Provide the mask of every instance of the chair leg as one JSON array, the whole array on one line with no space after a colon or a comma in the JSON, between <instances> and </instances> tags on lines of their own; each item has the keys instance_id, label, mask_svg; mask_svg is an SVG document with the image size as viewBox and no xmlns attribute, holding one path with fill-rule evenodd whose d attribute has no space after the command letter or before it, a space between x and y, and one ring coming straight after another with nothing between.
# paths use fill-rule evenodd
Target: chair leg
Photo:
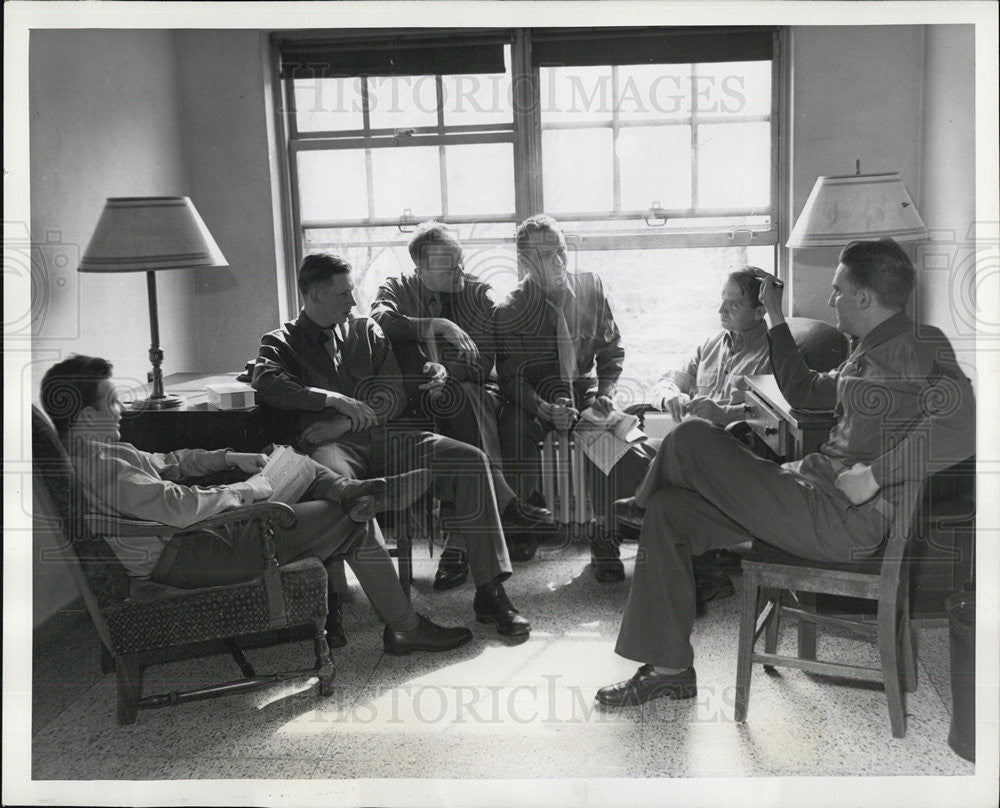
<instances>
[{"instance_id":1,"label":"chair leg","mask_svg":"<svg viewBox=\"0 0 1000 808\"><path fill-rule=\"evenodd\" d=\"M916 690L918 685L917 660L917 636L910 620L908 609L905 604L902 608L898 638L900 645L900 655L902 670L903 688L905 692L912 692Z\"/></svg>"},{"instance_id":2,"label":"chair leg","mask_svg":"<svg viewBox=\"0 0 1000 808\"><path fill-rule=\"evenodd\" d=\"M816 660L817 644L817 628L816 623L801 619L798 622L797 636L798 640L798 658ZM800 592L796 594L801 606L815 610L816 606L816 593Z\"/></svg>"},{"instance_id":3,"label":"chair leg","mask_svg":"<svg viewBox=\"0 0 1000 808\"><path fill-rule=\"evenodd\" d=\"M756 619L758 614L758 602L759 586L756 571L744 569L738 643L738 652L734 717L736 722L745 722L748 709L749 694L752 671L752 662Z\"/></svg>"},{"instance_id":4,"label":"chair leg","mask_svg":"<svg viewBox=\"0 0 1000 808\"><path fill-rule=\"evenodd\" d=\"M397 536L397 557L400 582L404 593L408 600L411 598L412 574L412 542L411 527L407 525L402 525Z\"/></svg>"},{"instance_id":5,"label":"chair leg","mask_svg":"<svg viewBox=\"0 0 1000 808\"><path fill-rule=\"evenodd\" d=\"M768 599L774 603L773 609L768 621L765 632L765 652L773 654L776 653L780 629L781 611L783 592L780 590L767 590L766 594ZM770 672L775 670L774 666L768 665L764 665L764 670Z\"/></svg>"},{"instance_id":6,"label":"chair leg","mask_svg":"<svg viewBox=\"0 0 1000 808\"><path fill-rule=\"evenodd\" d=\"M140 698L142 673L137 654L129 654L115 657L117 701L117 715L118 723L122 725L130 725L136 723L138 711L138 703Z\"/></svg>"},{"instance_id":7,"label":"chair leg","mask_svg":"<svg viewBox=\"0 0 1000 808\"><path fill-rule=\"evenodd\" d=\"M332 693L335 670L328 643L326 638L325 619L318 619L315 624L314 643L314 651L316 658L315 668L319 682L319 692L322 697L329 697Z\"/></svg>"},{"instance_id":8,"label":"chair leg","mask_svg":"<svg viewBox=\"0 0 1000 808\"><path fill-rule=\"evenodd\" d=\"M884 600L879 603L877 619L878 641L883 682L887 700L892 733L894 737L905 737L905 705L901 679L900 659L897 650L900 644L897 632L897 612L895 603L888 603Z\"/></svg>"}]
</instances>

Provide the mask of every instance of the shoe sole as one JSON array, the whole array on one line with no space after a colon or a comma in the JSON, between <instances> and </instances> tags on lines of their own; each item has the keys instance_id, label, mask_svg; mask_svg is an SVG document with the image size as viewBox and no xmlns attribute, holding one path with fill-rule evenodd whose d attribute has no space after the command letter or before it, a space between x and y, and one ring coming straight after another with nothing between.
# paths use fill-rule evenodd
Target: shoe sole
<instances>
[{"instance_id":1,"label":"shoe sole","mask_svg":"<svg viewBox=\"0 0 1000 808\"><path fill-rule=\"evenodd\" d=\"M498 633L504 636L521 636L530 634L531 628L530 623L527 627L514 626L510 631L505 631L498 625L497 629ZM492 615L484 615L476 613L476 617L477 621L484 624L498 624L497 618Z\"/></svg>"}]
</instances>

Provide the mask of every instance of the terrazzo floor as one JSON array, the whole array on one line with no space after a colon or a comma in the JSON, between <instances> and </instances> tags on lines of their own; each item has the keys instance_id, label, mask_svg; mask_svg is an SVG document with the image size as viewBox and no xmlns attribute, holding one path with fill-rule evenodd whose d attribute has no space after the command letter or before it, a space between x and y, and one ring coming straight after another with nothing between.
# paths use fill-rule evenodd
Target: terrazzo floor
<instances>
[{"instance_id":1,"label":"terrazzo floor","mask_svg":"<svg viewBox=\"0 0 1000 808\"><path fill-rule=\"evenodd\" d=\"M755 667L747 724L732 721L738 597L713 602L695 628L699 697L687 702L654 701L640 708L604 710L592 700L596 688L630 675L636 666L612 651L637 547L625 544L627 582L602 586L591 577L585 545L575 545L519 565L506 590L535 626L529 640L514 645L471 617L472 583L442 595L430 589L436 560L427 560L425 546L417 549L415 605L441 623L471 625L474 641L455 652L394 657L381 652L381 626L355 581L344 613L349 646L335 651L337 682L333 696L321 701L314 683L292 683L245 694L141 712L135 726L119 727L114 714L114 676L99 673L95 638L84 613L65 613L36 633L32 722L32 780L101 780L453 778L696 778L793 775L972 775L975 769L947 746L950 704L946 626L921 626L919 688L907 698L908 731L902 740L891 737L884 694L879 687L837 685L789 668L772 676ZM145 678L152 686L234 676L237 672L228 655L153 667ZM311 664L311 642L247 652L258 669ZM876 664L874 648L860 642L820 634L820 652L860 664ZM60 654L55 654L45 632L59 631ZM785 630L783 649L791 652L795 630Z\"/></svg>"}]
</instances>

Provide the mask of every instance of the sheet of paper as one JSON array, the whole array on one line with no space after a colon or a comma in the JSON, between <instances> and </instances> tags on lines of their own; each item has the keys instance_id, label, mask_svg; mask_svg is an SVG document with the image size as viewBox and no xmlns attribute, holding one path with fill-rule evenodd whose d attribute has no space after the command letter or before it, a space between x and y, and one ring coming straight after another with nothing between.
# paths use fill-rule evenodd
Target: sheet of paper
<instances>
[{"instance_id":1,"label":"sheet of paper","mask_svg":"<svg viewBox=\"0 0 1000 808\"><path fill-rule=\"evenodd\" d=\"M280 502L291 505L296 503L309 487L315 476L315 471L310 459L287 446L276 446L267 463L260 473L271 482L273 489L272 495L267 499L271 502Z\"/></svg>"}]
</instances>

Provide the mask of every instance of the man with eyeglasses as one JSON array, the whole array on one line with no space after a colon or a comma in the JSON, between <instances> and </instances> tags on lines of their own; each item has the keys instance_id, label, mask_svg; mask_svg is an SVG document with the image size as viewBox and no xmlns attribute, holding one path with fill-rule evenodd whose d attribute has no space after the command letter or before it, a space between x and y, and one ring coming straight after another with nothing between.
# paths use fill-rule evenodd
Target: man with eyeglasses
<instances>
[{"instance_id":1,"label":"man with eyeglasses","mask_svg":"<svg viewBox=\"0 0 1000 808\"><path fill-rule=\"evenodd\" d=\"M516 241L519 264L524 276L520 285L497 311L496 328L498 345L497 368L501 392L508 401L499 416L500 434L508 474L522 498L541 495L539 442L550 430L571 431L580 413L590 407L607 416L613 409L612 397L623 366L624 346L600 280L594 273L569 273L566 240L557 222L547 215L536 215L524 221L517 230ZM596 579L603 583L624 581L624 570L613 535L611 506L614 500L634 491L655 453L650 446L640 445L631 447L606 475L592 463L587 463L587 486L598 526L591 544L591 562Z\"/></svg>"},{"instance_id":2,"label":"man with eyeglasses","mask_svg":"<svg viewBox=\"0 0 1000 808\"><path fill-rule=\"evenodd\" d=\"M463 247L452 227L432 220L419 225L408 246L415 272L388 278L377 291L372 307L372 317L390 340L406 382L410 413L427 420L437 433L480 448L490 460L493 482L510 556L514 560L529 560L537 546L537 534L554 523L550 511L519 500L504 478L496 418L500 400L495 383L491 382L495 353L493 333L494 303L489 285L465 272ZM467 556L461 538L449 536L433 586L440 592L463 584L468 574Z\"/></svg>"}]
</instances>

